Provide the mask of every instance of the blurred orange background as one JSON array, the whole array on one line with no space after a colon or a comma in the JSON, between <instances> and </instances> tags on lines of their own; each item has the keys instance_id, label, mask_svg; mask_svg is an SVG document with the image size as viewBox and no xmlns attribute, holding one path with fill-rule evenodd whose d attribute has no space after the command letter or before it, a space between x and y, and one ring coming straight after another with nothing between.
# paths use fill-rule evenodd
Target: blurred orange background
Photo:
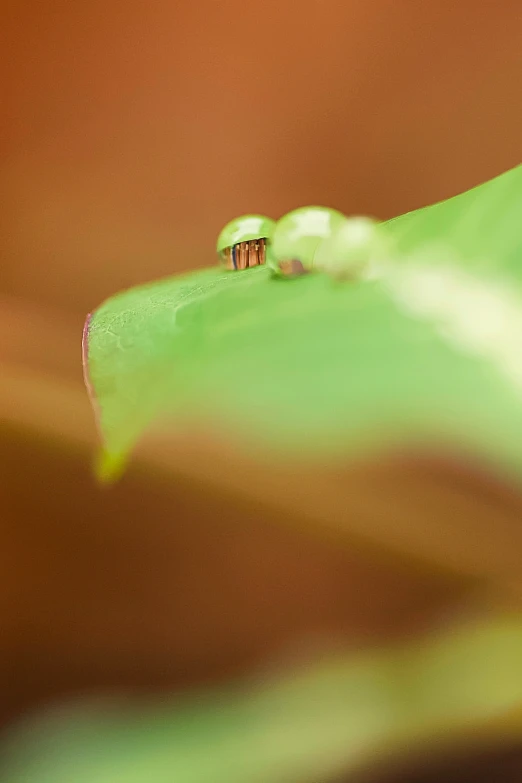
<instances>
[{"instance_id":1,"label":"blurred orange background","mask_svg":"<svg viewBox=\"0 0 522 783\"><path fill-rule=\"evenodd\" d=\"M116 289L198 265L214 264L214 239L223 224L238 213L260 211L276 216L303 203L324 203L344 210L388 217L448 196L520 162L522 60L520 53L522 18L519 2L482 3L464 2L419 3L414 0L302 0L298 5L284 0L201 2L27 2L8 2L3 14L4 136L0 174L3 192L0 290L74 313L84 313Z\"/></svg>"},{"instance_id":2,"label":"blurred orange background","mask_svg":"<svg viewBox=\"0 0 522 783\"><path fill-rule=\"evenodd\" d=\"M0 438L1 621L0 676L10 683L6 711L61 690L111 683L174 683L228 668L276 642L292 644L306 630L366 634L374 629L399 625L402 612L418 617L454 589L432 578L340 553L328 544L253 525L245 536L231 518L217 533L215 520L228 514L213 495L195 504L188 487L173 487L133 473L111 495L103 495L92 483L86 454L48 453L42 443L22 442L12 428L34 424L28 400L50 394L46 426L60 438L66 415L95 437L81 379L79 342L84 315L119 288L215 262L214 245L220 226L239 213L259 211L276 217L301 204L318 203L386 218L454 194L521 162L522 14L519 1L495 3L395 0L216 2L73 2L13 0L4 3L2 27L2 106L0 264L0 416L10 427ZM73 414L53 390L62 383L77 396ZM237 506L234 515L243 522L253 512ZM173 507L189 526L172 525ZM366 594L363 607L352 597ZM218 601L216 583L225 591Z\"/></svg>"}]
</instances>

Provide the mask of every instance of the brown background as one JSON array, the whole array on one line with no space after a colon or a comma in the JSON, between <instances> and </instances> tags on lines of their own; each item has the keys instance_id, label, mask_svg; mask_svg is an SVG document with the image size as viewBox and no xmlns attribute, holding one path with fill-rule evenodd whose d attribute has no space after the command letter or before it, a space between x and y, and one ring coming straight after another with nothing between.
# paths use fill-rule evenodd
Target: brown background
<instances>
[{"instance_id":1,"label":"brown background","mask_svg":"<svg viewBox=\"0 0 522 783\"><path fill-rule=\"evenodd\" d=\"M521 158L522 13L519 2L418 2L414 0L305 0L297 4L283 0L204 2L74 2L10 0L2 27L5 98L1 101L5 126L0 175L3 191L0 290L79 313L88 310L115 289L200 264L213 263L214 239L222 224L241 212L260 211L277 216L302 203L325 203L342 209L387 217L452 194L517 164Z\"/></svg>"}]
</instances>

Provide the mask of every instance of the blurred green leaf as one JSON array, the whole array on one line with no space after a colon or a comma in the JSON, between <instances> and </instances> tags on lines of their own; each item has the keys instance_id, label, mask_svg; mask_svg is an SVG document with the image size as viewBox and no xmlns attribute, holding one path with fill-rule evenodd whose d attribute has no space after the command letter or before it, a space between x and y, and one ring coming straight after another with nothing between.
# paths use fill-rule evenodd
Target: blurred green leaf
<instances>
[{"instance_id":1,"label":"blurred green leaf","mask_svg":"<svg viewBox=\"0 0 522 783\"><path fill-rule=\"evenodd\" d=\"M519 738L522 732L522 627L519 620L500 619L487 625L468 626L416 644L330 662L285 679L266 681L254 687L180 700L175 705L131 711L108 706L68 709L21 729L3 747L3 769L0 780L9 783L209 783L312 783L387 760L390 754L406 755L435 743L439 750L454 739L495 743L496 737Z\"/></svg>"},{"instance_id":2,"label":"blurred green leaf","mask_svg":"<svg viewBox=\"0 0 522 783\"><path fill-rule=\"evenodd\" d=\"M118 464L152 423L168 417L175 426L199 417L243 440L244 445L308 458L342 455L389 446L426 444L473 452L516 471L521 471L522 383L522 166L451 200L391 220L389 226L398 250L369 280L340 284L320 274L289 281L273 280L265 267L229 274L218 267L152 283L120 294L104 303L88 321L84 346L90 386L105 444L108 472Z\"/></svg>"}]
</instances>

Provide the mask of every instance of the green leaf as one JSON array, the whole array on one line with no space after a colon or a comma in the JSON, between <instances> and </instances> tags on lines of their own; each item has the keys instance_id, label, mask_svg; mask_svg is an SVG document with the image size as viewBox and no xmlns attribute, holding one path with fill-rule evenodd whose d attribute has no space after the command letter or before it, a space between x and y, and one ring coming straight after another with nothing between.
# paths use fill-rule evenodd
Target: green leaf
<instances>
[{"instance_id":1,"label":"green leaf","mask_svg":"<svg viewBox=\"0 0 522 783\"><path fill-rule=\"evenodd\" d=\"M312 783L389 760L393 754L414 754L434 742L439 752L456 738L494 741L522 736L522 628L519 621L504 618L485 625L468 626L424 642L329 662L284 679L261 682L258 686L181 699L174 705L128 711L110 706L66 711L18 732L4 748L1 781L12 783L227 783Z\"/></svg>"},{"instance_id":2,"label":"green leaf","mask_svg":"<svg viewBox=\"0 0 522 783\"><path fill-rule=\"evenodd\" d=\"M396 240L397 252L368 279L340 284L321 274L283 281L272 278L266 267L229 273L217 267L135 288L106 301L88 320L84 345L89 383L105 445L105 472L113 472L145 431L154 423L168 418L172 427L182 429L192 420L205 421L243 443L250 451L321 460L395 446L427 445L473 454L518 472L522 469L521 427L522 423L522 166L498 178L450 200L389 221L389 230Z\"/></svg>"}]
</instances>

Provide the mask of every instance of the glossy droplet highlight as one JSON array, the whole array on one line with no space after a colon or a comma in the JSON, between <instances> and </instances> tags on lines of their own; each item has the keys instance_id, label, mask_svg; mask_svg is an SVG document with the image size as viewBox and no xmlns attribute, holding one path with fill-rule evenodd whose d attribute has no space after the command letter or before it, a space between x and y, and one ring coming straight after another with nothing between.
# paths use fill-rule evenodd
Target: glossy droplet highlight
<instances>
[{"instance_id":1,"label":"glossy droplet highlight","mask_svg":"<svg viewBox=\"0 0 522 783\"><path fill-rule=\"evenodd\" d=\"M273 233L270 266L278 275L293 276L311 271L314 264L314 257L317 246L324 240L329 237L336 228L345 218L340 212L326 207L316 206L298 208L288 213L278 221Z\"/></svg>"},{"instance_id":2,"label":"glossy droplet highlight","mask_svg":"<svg viewBox=\"0 0 522 783\"><path fill-rule=\"evenodd\" d=\"M336 226L334 231L316 247L313 265L315 269L322 270L339 279L345 279L356 278L362 275L370 274L389 255L391 248L391 243L382 223L372 218L363 216L344 217L342 222Z\"/></svg>"},{"instance_id":3,"label":"glossy droplet highlight","mask_svg":"<svg viewBox=\"0 0 522 783\"><path fill-rule=\"evenodd\" d=\"M219 234L216 247L219 258L226 268L230 270L242 270L252 267L265 264L267 256L267 245L270 241L275 227L275 221L268 217L259 215L244 215L229 222Z\"/></svg>"}]
</instances>

